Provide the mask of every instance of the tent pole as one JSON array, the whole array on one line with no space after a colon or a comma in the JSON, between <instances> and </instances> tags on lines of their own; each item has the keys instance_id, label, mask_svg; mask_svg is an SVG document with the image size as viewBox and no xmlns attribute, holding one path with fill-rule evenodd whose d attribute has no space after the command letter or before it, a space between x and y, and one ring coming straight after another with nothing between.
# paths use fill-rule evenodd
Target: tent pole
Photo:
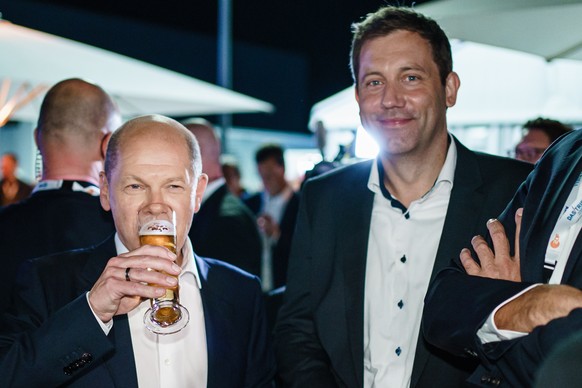
<instances>
[{"instance_id":1,"label":"tent pole","mask_svg":"<svg viewBox=\"0 0 582 388\"><path fill-rule=\"evenodd\" d=\"M218 19L218 32L217 81L218 85L232 90L232 0L219 0ZM221 130L222 152L226 153L228 149L227 134L232 125L232 114L222 114L219 119Z\"/></svg>"}]
</instances>

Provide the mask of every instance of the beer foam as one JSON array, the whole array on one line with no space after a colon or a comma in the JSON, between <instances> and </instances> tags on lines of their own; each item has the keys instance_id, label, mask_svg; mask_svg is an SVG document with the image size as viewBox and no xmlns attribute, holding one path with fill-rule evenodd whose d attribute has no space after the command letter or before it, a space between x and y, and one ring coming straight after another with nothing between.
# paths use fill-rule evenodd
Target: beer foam
<instances>
[{"instance_id":1,"label":"beer foam","mask_svg":"<svg viewBox=\"0 0 582 388\"><path fill-rule=\"evenodd\" d=\"M169 221L165 220L154 220L145 224L140 228L139 235L171 235L175 233L174 229L174 225Z\"/></svg>"}]
</instances>

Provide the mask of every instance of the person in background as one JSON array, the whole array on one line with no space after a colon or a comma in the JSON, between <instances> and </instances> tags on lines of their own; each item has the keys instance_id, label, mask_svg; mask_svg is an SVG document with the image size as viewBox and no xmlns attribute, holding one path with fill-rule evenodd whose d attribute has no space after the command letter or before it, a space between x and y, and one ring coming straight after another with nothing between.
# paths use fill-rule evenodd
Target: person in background
<instances>
[{"instance_id":1,"label":"person in background","mask_svg":"<svg viewBox=\"0 0 582 388\"><path fill-rule=\"evenodd\" d=\"M212 124L206 120L199 118L193 118L182 123L196 138L200 145L203 171L208 177L208 185L202 198L201 208L196 214L193 219L189 235L197 254L225 261L255 275L260 276L260 267L262 251L261 239L254 216L246 206L228 190L220 163L221 147L220 141Z\"/></svg>"},{"instance_id":2,"label":"person in background","mask_svg":"<svg viewBox=\"0 0 582 388\"><path fill-rule=\"evenodd\" d=\"M446 111L455 105L460 82L452 67L452 56L448 38L436 22L410 9L386 6L353 25L351 64L362 124L378 143L380 150L376 159L341 167L306 182L303 189L289 266L287 286L275 330L278 374L286 387L461 387L478 363L471 359L451 356L427 344L420 334L423 301L430 279L454 257L472 236L485 231L484 222L500 212L532 168L528 163L470 151L447 131Z\"/></svg>"},{"instance_id":3,"label":"person in background","mask_svg":"<svg viewBox=\"0 0 582 388\"><path fill-rule=\"evenodd\" d=\"M241 174L238 165L232 162L223 162L222 165L222 172L226 182L229 191L242 200L246 199L249 195L245 188L241 185Z\"/></svg>"},{"instance_id":4,"label":"person in background","mask_svg":"<svg viewBox=\"0 0 582 388\"><path fill-rule=\"evenodd\" d=\"M100 173L101 187L100 199L103 208L112 212L117 232L99 245L27 261L18 277L14 301L8 313L4 315L5 329L0 331L0 373L4 387L204 387L213 388L236 387L271 387L275 369L274 357L271 350L261 289L258 278L219 260L201 258L194 253L188 235L193 215L199 208L208 177L202 173L200 151L194 136L177 121L153 114L130 120L112 134L107 151L104 172ZM156 335L144 326L144 313L150 306L150 299L160 297L179 282L181 303L189 310L190 320L182 330L174 334ZM169 208L176 214L176 255L164 247L140 244L138 213L160 214Z\"/></svg>"},{"instance_id":5,"label":"person in background","mask_svg":"<svg viewBox=\"0 0 582 388\"><path fill-rule=\"evenodd\" d=\"M18 169L18 159L15 153L8 152L2 155L0 162L2 177L0 181L0 207L9 205L25 199L31 194L33 187L21 180L17 178L16 174Z\"/></svg>"},{"instance_id":6,"label":"person in background","mask_svg":"<svg viewBox=\"0 0 582 388\"><path fill-rule=\"evenodd\" d=\"M559 137L572 130L572 128L558 121L539 117L524 124L522 133L522 137L514 149L516 159L532 163L537 162L545 150Z\"/></svg>"},{"instance_id":7,"label":"person in background","mask_svg":"<svg viewBox=\"0 0 582 388\"><path fill-rule=\"evenodd\" d=\"M290 248L296 221L299 201L299 197L286 180L285 172L284 149L278 144L266 144L258 149L255 156L258 171L263 184L263 191L250 196L244 201L245 203L257 217L257 224L263 236L263 254L261 268L261 277L263 284L263 290L267 292L284 286L286 282Z\"/></svg>"},{"instance_id":8,"label":"person in background","mask_svg":"<svg viewBox=\"0 0 582 388\"><path fill-rule=\"evenodd\" d=\"M108 139L112 132L121 122L120 114L113 100L101 87L80 79L67 79L56 84L47 92L42 103L34 138L42 159L41 179L28 199L0 210L0 243L3 269L0 273L0 312L8 304L17 268L23 260L66 250L80 248L99 243L114 233L114 224L110 214L102 209L99 202L99 173L102 169Z\"/></svg>"}]
</instances>

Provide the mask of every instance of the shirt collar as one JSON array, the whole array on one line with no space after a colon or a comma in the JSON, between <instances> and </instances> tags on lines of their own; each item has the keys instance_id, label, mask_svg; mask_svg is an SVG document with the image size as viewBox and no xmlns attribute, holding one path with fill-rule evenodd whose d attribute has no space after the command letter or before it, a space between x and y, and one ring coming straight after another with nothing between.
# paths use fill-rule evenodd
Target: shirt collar
<instances>
[{"instance_id":1,"label":"shirt collar","mask_svg":"<svg viewBox=\"0 0 582 388\"><path fill-rule=\"evenodd\" d=\"M276 195L272 195L270 194L265 190L262 191L263 202L276 201L281 201L286 202L292 197L293 193L291 186L287 184L283 190L277 194Z\"/></svg>"},{"instance_id":2,"label":"shirt collar","mask_svg":"<svg viewBox=\"0 0 582 388\"><path fill-rule=\"evenodd\" d=\"M65 189L73 191L82 192L86 193L93 196L99 196L100 192L100 188L92 183L88 182L81 181L63 180L43 180L38 183L33 190L33 193L43 191Z\"/></svg>"},{"instance_id":3,"label":"shirt collar","mask_svg":"<svg viewBox=\"0 0 582 388\"><path fill-rule=\"evenodd\" d=\"M457 150L454 138L449 134L450 143L447 152L446 158L442 168L433 187L434 188L442 182L447 182L453 186L454 176L457 160ZM371 171L368 182L368 186L369 190L375 193L381 193L380 181L378 165L379 161L379 155L378 159L372 163ZM427 194L430 193L431 189Z\"/></svg>"},{"instance_id":4,"label":"shirt collar","mask_svg":"<svg viewBox=\"0 0 582 388\"><path fill-rule=\"evenodd\" d=\"M190 239L188 237L184 246L182 250L183 259L182 271L179 276L179 279L187 273L192 274L196 280L199 289L201 289L202 285L194 258L193 250ZM118 255L129 252L129 251L124 245L121 241L117 232L114 237L116 249Z\"/></svg>"}]
</instances>

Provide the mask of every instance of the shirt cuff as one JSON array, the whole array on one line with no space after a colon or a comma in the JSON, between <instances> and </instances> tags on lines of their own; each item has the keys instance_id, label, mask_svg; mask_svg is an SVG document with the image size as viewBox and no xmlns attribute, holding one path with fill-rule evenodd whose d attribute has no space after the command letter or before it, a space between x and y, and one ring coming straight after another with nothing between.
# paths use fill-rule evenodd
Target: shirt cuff
<instances>
[{"instance_id":1,"label":"shirt cuff","mask_svg":"<svg viewBox=\"0 0 582 388\"><path fill-rule=\"evenodd\" d=\"M495 324L494 318L497 311L508 303L537 286L542 285L541 284L535 284L530 286L498 305L489 316L485 322L477 332L477 336L481 342L481 344L486 344L488 343L514 339L526 336L528 333L506 330L499 330Z\"/></svg>"},{"instance_id":2,"label":"shirt cuff","mask_svg":"<svg viewBox=\"0 0 582 388\"><path fill-rule=\"evenodd\" d=\"M113 319L106 323L103 323L99 317L96 314L92 308L91 304L89 302L89 297L90 291L86 293L86 297L88 305L96 320L99 324L105 335L107 336L111 330L113 325Z\"/></svg>"}]
</instances>

